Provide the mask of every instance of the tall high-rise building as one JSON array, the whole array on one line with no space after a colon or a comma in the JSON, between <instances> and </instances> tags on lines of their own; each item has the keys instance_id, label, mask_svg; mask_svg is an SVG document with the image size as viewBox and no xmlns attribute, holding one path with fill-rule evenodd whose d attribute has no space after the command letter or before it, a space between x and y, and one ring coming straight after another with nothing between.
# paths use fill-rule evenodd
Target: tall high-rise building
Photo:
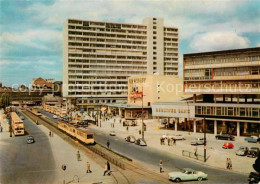
<instances>
[{"instance_id":1,"label":"tall high-rise building","mask_svg":"<svg viewBox=\"0 0 260 184\"><path fill-rule=\"evenodd\" d=\"M178 29L171 27L165 27L161 18L149 18L144 19L142 24L113 23L109 22L102 22L83 20L68 19L63 26L63 96L69 98L77 98L80 105L88 104L121 103L127 101L127 87L128 77L138 75L152 74L156 73L163 75L178 76Z\"/></svg>"}]
</instances>

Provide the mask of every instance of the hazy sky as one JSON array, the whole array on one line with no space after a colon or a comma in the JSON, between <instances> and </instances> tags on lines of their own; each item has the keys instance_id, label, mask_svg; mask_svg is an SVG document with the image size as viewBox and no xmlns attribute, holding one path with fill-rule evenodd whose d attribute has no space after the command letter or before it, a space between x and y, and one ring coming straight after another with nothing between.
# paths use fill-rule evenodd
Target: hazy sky
<instances>
[{"instance_id":1,"label":"hazy sky","mask_svg":"<svg viewBox=\"0 0 260 184\"><path fill-rule=\"evenodd\" d=\"M9 86L15 83L28 85L32 79L40 76L46 78L54 78L57 80L62 80L62 26L67 18L75 18L91 20L118 22L135 23L141 24L143 18L150 16L164 18L165 26L179 27L179 41L180 45L179 54L180 70L182 70L182 54L187 53L231 49L260 46L260 1L256 0L193 0L112 0L25 0L0 0L0 81Z\"/></svg>"}]
</instances>

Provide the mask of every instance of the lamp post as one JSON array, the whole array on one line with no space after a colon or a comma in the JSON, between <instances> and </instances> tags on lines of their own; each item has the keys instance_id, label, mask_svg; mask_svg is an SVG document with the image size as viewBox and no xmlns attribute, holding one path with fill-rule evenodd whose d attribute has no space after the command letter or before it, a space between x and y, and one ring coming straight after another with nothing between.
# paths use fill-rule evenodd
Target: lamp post
<instances>
[{"instance_id":1,"label":"lamp post","mask_svg":"<svg viewBox=\"0 0 260 184\"><path fill-rule=\"evenodd\" d=\"M142 116L141 114L142 122L142 140L144 140L144 129L143 116L143 95L144 97L143 92L143 85L142 87Z\"/></svg>"},{"instance_id":2,"label":"lamp post","mask_svg":"<svg viewBox=\"0 0 260 184\"><path fill-rule=\"evenodd\" d=\"M207 159L206 158L206 126L205 115L203 119L204 133L204 161L205 163Z\"/></svg>"}]
</instances>

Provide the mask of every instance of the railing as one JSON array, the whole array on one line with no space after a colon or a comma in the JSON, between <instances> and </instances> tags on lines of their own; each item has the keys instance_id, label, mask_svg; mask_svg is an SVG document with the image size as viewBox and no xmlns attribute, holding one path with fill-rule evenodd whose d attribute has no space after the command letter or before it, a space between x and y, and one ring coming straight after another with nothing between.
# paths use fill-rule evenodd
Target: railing
<instances>
[{"instance_id":1,"label":"railing","mask_svg":"<svg viewBox=\"0 0 260 184\"><path fill-rule=\"evenodd\" d=\"M187 150L182 150L182 156L184 156L198 160L203 161L204 161L204 156L202 155L196 154L196 156L194 152L186 151Z\"/></svg>"},{"instance_id":2,"label":"railing","mask_svg":"<svg viewBox=\"0 0 260 184\"><path fill-rule=\"evenodd\" d=\"M105 159L109 161L115 165L119 167L120 167L120 168L125 170L125 165L117 159L115 158L113 158L107 154L96 148L92 146L87 146L90 150L101 156Z\"/></svg>"}]
</instances>

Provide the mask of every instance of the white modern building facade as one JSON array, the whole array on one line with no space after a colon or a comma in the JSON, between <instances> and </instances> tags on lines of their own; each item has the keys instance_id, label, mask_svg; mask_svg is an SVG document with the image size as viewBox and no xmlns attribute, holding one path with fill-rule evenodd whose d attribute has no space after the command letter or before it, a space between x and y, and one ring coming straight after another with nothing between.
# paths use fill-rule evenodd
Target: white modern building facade
<instances>
[{"instance_id":1,"label":"white modern building facade","mask_svg":"<svg viewBox=\"0 0 260 184\"><path fill-rule=\"evenodd\" d=\"M78 104L84 105L97 104L122 103L127 101L127 90L128 77L138 75L152 74L156 73L161 75L178 76L178 29L171 27L164 27L163 19L150 17L144 19L142 24L113 23L109 22L102 22L83 20L68 19L63 26L63 96L67 98L76 98Z\"/></svg>"}]
</instances>

